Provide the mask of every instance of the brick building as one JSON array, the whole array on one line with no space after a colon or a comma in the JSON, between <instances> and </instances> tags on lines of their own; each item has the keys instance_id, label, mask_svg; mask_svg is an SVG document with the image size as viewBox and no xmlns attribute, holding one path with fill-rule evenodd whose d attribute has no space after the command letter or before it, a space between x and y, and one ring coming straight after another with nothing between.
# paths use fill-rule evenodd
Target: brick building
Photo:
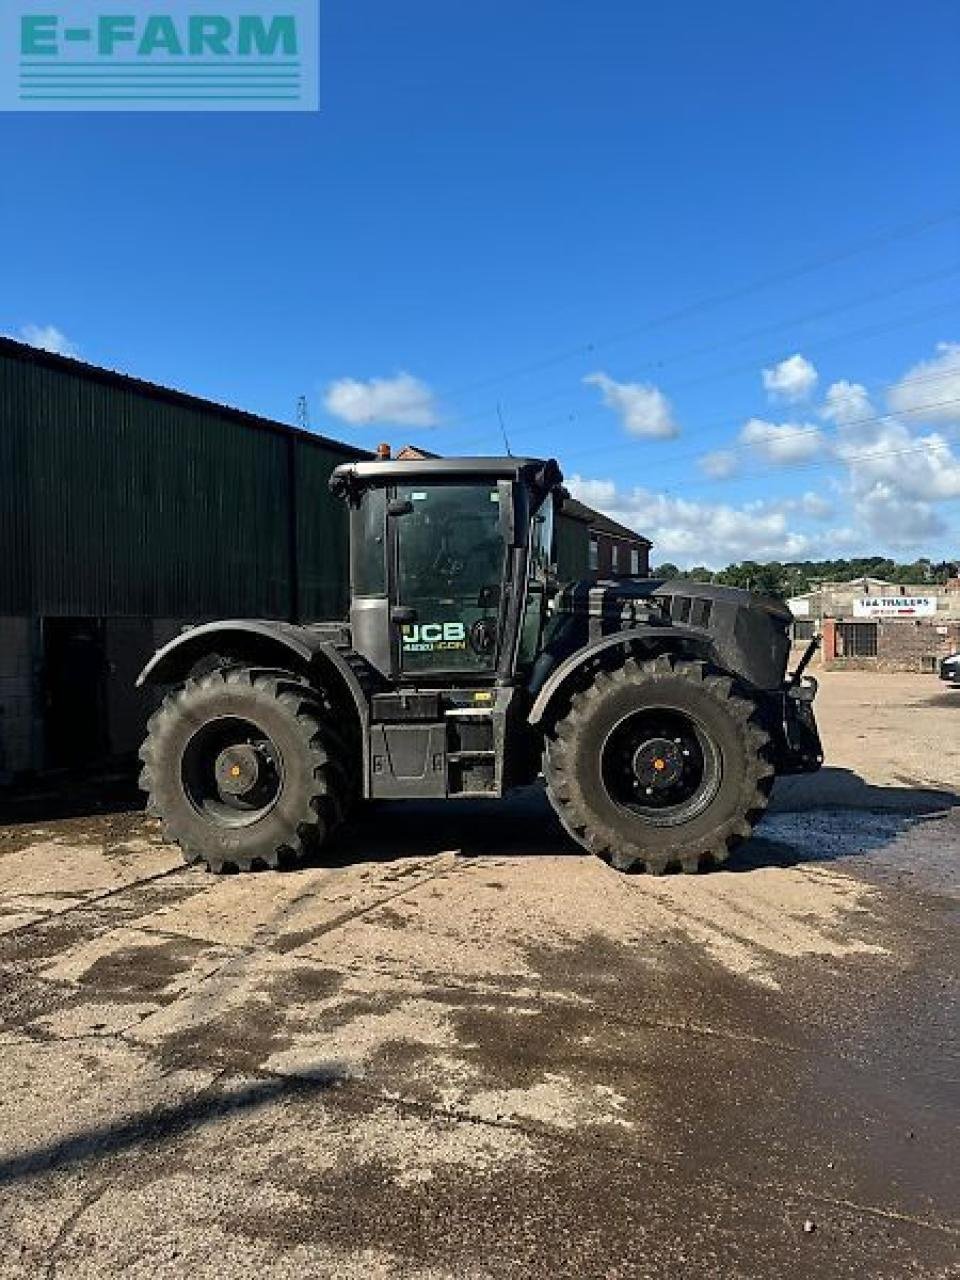
<instances>
[{"instance_id":1,"label":"brick building","mask_svg":"<svg viewBox=\"0 0 960 1280\"><path fill-rule=\"evenodd\" d=\"M823 636L822 661L827 668L931 672L937 671L941 658L960 651L960 578L944 584L895 584L870 577L843 583L825 583L787 601L795 619L795 640L804 642L817 633Z\"/></svg>"},{"instance_id":2,"label":"brick building","mask_svg":"<svg viewBox=\"0 0 960 1280\"><path fill-rule=\"evenodd\" d=\"M588 556L586 576L595 580L602 580L629 577L649 577L651 540L573 498L567 498L564 503L563 514L565 518L579 521L586 525L588 536Z\"/></svg>"}]
</instances>

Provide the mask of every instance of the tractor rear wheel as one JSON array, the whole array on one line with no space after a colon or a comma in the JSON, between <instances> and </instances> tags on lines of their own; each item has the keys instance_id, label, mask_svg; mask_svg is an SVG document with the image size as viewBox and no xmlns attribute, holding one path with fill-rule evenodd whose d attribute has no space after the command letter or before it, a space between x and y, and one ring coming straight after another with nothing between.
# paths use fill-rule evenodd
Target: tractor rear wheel
<instances>
[{"instance_id":1,"label":"tractor rear wheel","mask_svg":"<svg viewBox=\"0 0 960 1280\"><path fill-rule=\"evenodd\" d=\"M357 788L348 752L332 727L320 693L296 674L232 666L208 672L170 693L148 723L148 735L139 754L144 764L139 784L148 794L148 811L160 819L165 839L178 843L186 862L203 861L212 872L253 870L297 861L320 846L345 815Z\"/></svg>"},{"instance_id":2,"label":"tractor rear wheel","mask_svg":"<svg viewBox=\"0 0 960 1280\"><path fill-rule=\"evenodd\" d=\"M732 849L749 836L766 807L774 778L770 737L760 720L756 704L728 678L701 662L662 656L644 662L630 657L616 670L598 672L589 686L575 694L566 714L554 724L545 742L544 769L549 798L566 830L582 845L623 871L644 869L655 875L674 868L692 872L725 861Z\"/></svg>"}]
</instances>

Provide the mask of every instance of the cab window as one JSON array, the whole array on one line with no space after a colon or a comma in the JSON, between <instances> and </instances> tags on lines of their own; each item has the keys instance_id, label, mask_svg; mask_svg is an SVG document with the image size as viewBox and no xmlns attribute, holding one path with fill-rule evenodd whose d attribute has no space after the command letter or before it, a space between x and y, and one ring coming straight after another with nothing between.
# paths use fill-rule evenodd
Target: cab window
<instances>
[{"instance_id":1,"label":"cab window","mask_svg":"<svg viewBox=\"0 0 960 1280\"><path fill-rule=\"evenodd\" d=\"M497 486L437 484L398 486L396 499L409 504L408 513L397 519L397 564L398 604L414 608L417 620L403 625L401 636L401 663L404 671L487 671L495 668L499 646L501 587L504 571L505 546L501 526Z\"/></svg>"}]
</instances>

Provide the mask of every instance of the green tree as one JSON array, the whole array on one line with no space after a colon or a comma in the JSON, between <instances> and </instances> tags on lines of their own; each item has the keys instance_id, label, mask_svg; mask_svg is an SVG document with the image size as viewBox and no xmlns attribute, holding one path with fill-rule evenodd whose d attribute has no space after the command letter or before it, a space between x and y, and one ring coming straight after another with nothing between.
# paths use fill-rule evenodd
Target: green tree
<instances>
[{"instance_id":1,"label":"green tree","mask_svg":"<svg viewBox=\"0 0 960 1280\"><path fill-rule=\"evenodd\" d=\"M651 569L652 576L656 578L668 579L677 578L682 576L681 570L674 564L670 562L665 562Z\"/></svg>"},{"instance_id":2,"label":"green tree","mask_svg":"<svg viewBox=\"0 0 960 1280\"><path fill-rule=\"evenodd\" d=\"M718 580L726 585L743 588L754 592L781 597L785 595L786 580L783 567L778 561L762 564L751 560L729 566L718 575Z\"/></svg>"}]
</instances>

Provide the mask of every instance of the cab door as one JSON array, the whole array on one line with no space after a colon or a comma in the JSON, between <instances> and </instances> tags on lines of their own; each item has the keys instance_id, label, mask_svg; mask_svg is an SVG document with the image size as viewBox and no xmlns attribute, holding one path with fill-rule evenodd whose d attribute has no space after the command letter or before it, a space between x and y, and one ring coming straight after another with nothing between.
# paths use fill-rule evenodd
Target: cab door
<instances>
[{"instance_id":1,"label":"cab door","mask_svg":"<svg viewBox=\"0 0 960 1280\"><path fill-rule=\"evenodd\" d=\"M401 618L399 640L400 671L407 676L454 673L493 674L498 658L505 558L505 545L500 514L501 491L495 481L470 484L414 484L398 487L392 508L402 514L395 522L395 570L397 617Z\"/></svg>"}]
</instances>

